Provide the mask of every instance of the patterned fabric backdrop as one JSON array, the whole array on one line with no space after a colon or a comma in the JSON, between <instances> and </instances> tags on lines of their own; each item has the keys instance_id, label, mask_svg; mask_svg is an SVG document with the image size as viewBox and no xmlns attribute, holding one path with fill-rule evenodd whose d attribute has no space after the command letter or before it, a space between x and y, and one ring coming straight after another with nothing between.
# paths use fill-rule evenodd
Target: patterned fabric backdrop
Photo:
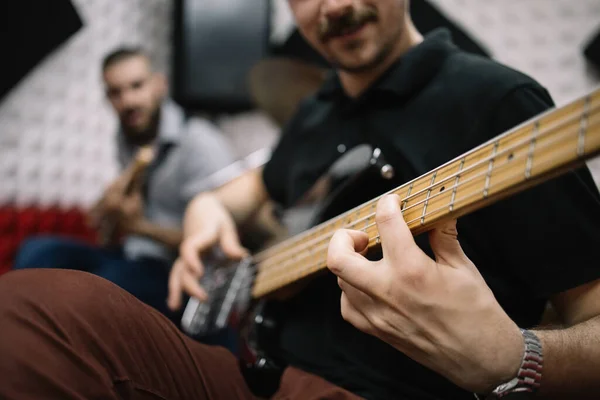
<instances>
[{"instance_id":1,"label":"patterned fabric backdrop","mask_svg":"<svg viewBox=\"0 0 600 400\"><path fill-rule=\"evenodd\" d=\"M123 43L140 43L150 50L159 68L169 72L171 19L172 4L170 0L73 0L85 23L83 29L45 60L0 103L0 204L78 206L87 206L97 197L104 186L116 173L113 139L116 122L103 96L100 80L99 60L110 49ZM434 0L436 4L488 48L497 59L532 75L549 88L558 104L563 103L592 88L599 80L598 75L585 62L581 53L582 45L600 25L600 2L592 0ZM217 120L242 154L273 142L277 130L261 114L251 114L223 116ZM275 39L284 38L291 20L286 10L286 0L273 0L277 5L274 12ZM600 161L595 161L596 177L600 179Z\"/></svg>"}]
</instances>

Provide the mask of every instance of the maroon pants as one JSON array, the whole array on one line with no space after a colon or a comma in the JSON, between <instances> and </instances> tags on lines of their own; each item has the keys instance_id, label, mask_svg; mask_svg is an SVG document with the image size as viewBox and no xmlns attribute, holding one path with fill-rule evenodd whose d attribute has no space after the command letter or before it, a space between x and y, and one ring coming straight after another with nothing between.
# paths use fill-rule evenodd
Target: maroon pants
<instances>
[{"instance_id":1,"label":"maroon pants","mask_svg":"<svg viewBox=\"0 0 600 400\"><path fill-rule=\"evenodd\" d=\"M84 272L65 270L23 270L0 276L0 399L254 399L243 379L234 356L225 349L203 345L186 337L166 318L108 281ZM318 377L293 368L287 368L274 399L357 399L358 397Z\"/></svg>"}]
</instances>

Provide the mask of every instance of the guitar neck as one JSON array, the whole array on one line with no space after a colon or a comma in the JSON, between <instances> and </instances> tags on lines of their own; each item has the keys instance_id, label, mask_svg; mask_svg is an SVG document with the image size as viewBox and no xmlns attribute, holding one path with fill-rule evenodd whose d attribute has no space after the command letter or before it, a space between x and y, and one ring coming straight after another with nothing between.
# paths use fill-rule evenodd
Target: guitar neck
<instances>
[{"instance_id":1,"label":"guitar neck","mask_svg":"<svg viewBox=\"0 0 600 400\"><path fill-rule=\"evenodd\" d=\"M136 187L138 185L141 178L146 169L153 160L155 155L153 145L146 145L139 148L135 155L135 157L127 168L126 174L126 182L124 190L125 194L130 194Z\"/></svg>"},{"instance_id":2,"label":"guitar neck","mask_svg":"<svg viewBox=\"0 0 600 400\"><path fill-rule=\"evenodd\" d=\"M400 197L402 213L407 224L414 235L430 230L432 226L444 220L457 218L549 179L577 166L600 152L600 88L590 94L563 107L549 111L524 123L436 169L391 191ZM375 213L379 197L336 217L255 256L258 271L252 293L255 298L264 296L325 269L329 241L335 231L342 228L360 230L369 235L369 248L380 245L380 239L375 220Z\"/></svg>"},{"instance_id":3,"label":"guitar neck","mask_svg":"<svg viewBox=\"0 0 600 400\"><path fill-rule=\"evenodd\" d=\"M130 195L139 184L143 174L148 166L154 160L154 150L151 145L147 145L140 148L137 152L132 162L127 167L125 174L125 185L123 190L125 195ZM101 246L105 246L111 243L114 239L117 233L117 228L118 222L110 218L100 222L98 241Z\"/></svg>"}]
</instances>

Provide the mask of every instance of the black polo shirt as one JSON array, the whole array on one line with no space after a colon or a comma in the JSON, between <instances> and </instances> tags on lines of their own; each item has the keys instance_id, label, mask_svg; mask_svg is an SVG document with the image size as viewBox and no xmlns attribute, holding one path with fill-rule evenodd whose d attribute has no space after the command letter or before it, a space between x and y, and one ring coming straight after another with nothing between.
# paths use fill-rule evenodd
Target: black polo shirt
<instances>
[{"instance_id":1,"label":"black polo shirt","mask_svg":"<svg viewBox=\"0 0 600 400\"><path fill-rule=\"evenodd\" d=\"M271 197L285 206L293 204L340 155L337 147L342 143L347 150L364 142L381 148L387 159L406 182L469 150L552 106L552 101L546 90L529 77L492 61L465 53L453 45L447 32L442 30L428 35L423 43L409 51L380 79L358 99L349 99L344 93L336 76L332 77L317 94L304 102L296 116L290 123L264 172L264 180ZM458 225L460 240L465 251L478 267L500 303L513 320L521 327L531 327L538 323L549 296L600 277L596 254L600 244L600 196L586 167L536 187L460 219ZM433 372L421 366L388 345L355 329L341 318L339 306L340 291L331 273L313 281L307 289L286 304L287 319L283 323L281 342L285 359L291 364L319 375L366 398L423 399L471 399L473 395L463 391Z\"/></svg>"}]
</instances>

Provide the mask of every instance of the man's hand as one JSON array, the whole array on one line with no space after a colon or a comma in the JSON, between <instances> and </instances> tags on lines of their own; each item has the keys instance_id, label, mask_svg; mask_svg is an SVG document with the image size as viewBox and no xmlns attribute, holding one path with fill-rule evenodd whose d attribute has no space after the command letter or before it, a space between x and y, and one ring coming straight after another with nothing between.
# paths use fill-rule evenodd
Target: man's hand
<instances>
[{"instance_id":1,"label":"man's hand","mask_svg":"<svg viewBox=\"0 0 600 400\"><path fill-rule=\"evenodd\" d=\"M217 244L226 256L232 259L240 259L249 253L240 244L236 226L228 211L221 205L219 201L210 195L196 197L189 205L184 220L184 240L180 247L180 256L172 267L169 280L169 290L168 305L170 309L175 310L180 309L182 293L185 292L201 300L207 300L207 295L198 282L204 273L204 267L200 255Z\"/></svg>"},{"instance_id":2,"label":"man's hand","mask_svg":"<svg viewBox=\"0 0 600 400\"><path fill-rule=\"evenodd\" d=\"M143 208L143 201L142 194L138 191L134 191L133 193L123 196L119 205L113 214L118 227L119 232L123 234L138 233L140 224L144 221Z\"/></svg>"},{"instance_id":3,"label":"man's hand","mask_svg":"<svg viewBox=\"0 0 600 400\"><path fill-rule=\"evenodd\" d=\"M110 184L104 192L100 199L92 208L88 214L88 218L87 219L88 225L94 229L99 229L102 222L107 219L112 219L119 211L120 205L125 195L126 183L126 176L122 175Z\"/></svg>"},{"instance_id":4,"label":"man's hand","mask_svg":"<svg viewBox=\"0 0 600 400\"><path fill-rule=\"evenodd\" d=\"M516 376L524 351L523 339L519 329L503 310L475 266L464 253L457 239L456 221L445 223L430 233L430 244L437 260L431 259L417 246L400 210L398 196L383 196L378 205L376 219L382 243L383 259L376 262L369 261L363 256L367 248L368 238L364 232L345 230L337 231L329 244L328 267L338 278L339 285L342 290L341 309L343 318L361 330L382 339L413 359L446 377L464 389L483 394Z\"/></svg>"}]
</instances>

